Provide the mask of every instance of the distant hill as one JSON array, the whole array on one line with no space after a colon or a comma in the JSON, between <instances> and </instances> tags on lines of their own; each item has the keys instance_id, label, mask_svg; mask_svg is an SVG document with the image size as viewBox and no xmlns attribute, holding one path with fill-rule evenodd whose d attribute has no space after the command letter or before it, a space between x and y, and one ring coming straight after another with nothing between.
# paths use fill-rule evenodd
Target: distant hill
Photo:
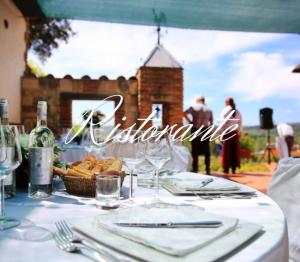
<instances>
[{"instance_id":1,"label":"distant hill","mask_svg":"<svg viewBox=\"0 0 300 262\"><path fill-rule=\"evenodd\" d=\"M262 129L258 126L245 126L243 129L244 133L247 133L255 138L257 142L257 149L260 149L264 147L265 145L267 133L267 130L263 129ZM295 131L295 143L300 144L300 123L291 123ZM271 136L271 142L274 142L275 140L275 136L277 136L277 132L276 127L270 130L272 131L270 132Z\"/></svg>"}]
</instances>

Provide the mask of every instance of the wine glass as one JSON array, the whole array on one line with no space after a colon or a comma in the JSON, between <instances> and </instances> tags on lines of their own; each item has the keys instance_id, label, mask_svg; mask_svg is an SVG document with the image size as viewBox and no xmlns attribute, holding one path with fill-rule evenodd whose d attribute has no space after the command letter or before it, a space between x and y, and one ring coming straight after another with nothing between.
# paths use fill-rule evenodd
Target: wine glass
<instances>
[{"instance_id":1,"label":"wine glass","mask_svg":"<svg viewBox=\"0 0 300 262\"><path fill-rule=\"evenodd\" d=\"M124 166L128 169L130 177L129 192L129 200L131 200L133 196L133 173L136 168L145 160L145 155L146 143L141 140L142 132L134 130L130 130L125 133L120 133L117 138L115 142L115 157L122 157Z\"/></svg>"},{"instance_id":2,"label":"wine glass","mask_svg":"<svg viewBox=\"0 0 300 262\"><path fill-rule=\"evenodd\" d=\"M159 199L159 172L164 166L167 162L171 160L171 151L172 151L170 142L169 137L168 135L161 135L161 132L157 131L156 132L151 134L148 138L146 138L147 142L145 156L146 160L155 168L154 176L155 184L155 197L154 202L160 202Z\"/></svg>"},{"instance_id":3,"label":"wine glass","mask_svg":"<svg viewBox=\"0 0 300 262\"><path fill-rule=\"evenodd\" d=\"M17 127L19 135L23 135L26 134L24 125L20 124L16 125L15 126Z\"/></svg>"},{"instance_id":4,"label":"wine glass","mask_svg":"<svg viewBox=\"0 0 300 262\"><path fill-rule=\"evenodd\" d=\"M4 179L20 165L22 161L22 157L20 145L19 140L19 136L17 126L0 125L0 181L1 185L0 189L1 195L0 218L0 231L20 225L20 221L16 219L7 217L5 216L4 199Z\"/></svg>"},{"instance_id":5,"label":"wine glass","mask_svg":"<svg viewBox=\"0 0 300 262\"><path fill-rule=\"evenodd\" d=\"M84 148L86 150L87 154L94 154L98 157L96 158L101 158L105 157L105 151L107 146L108 145L103 143L105 140L105 135L102 129L98 128L94 128L94 129L87 128L84 132L82 139L81 144ZM93 139L92 137L93 134Z\"/></svg>"}]
</instances>

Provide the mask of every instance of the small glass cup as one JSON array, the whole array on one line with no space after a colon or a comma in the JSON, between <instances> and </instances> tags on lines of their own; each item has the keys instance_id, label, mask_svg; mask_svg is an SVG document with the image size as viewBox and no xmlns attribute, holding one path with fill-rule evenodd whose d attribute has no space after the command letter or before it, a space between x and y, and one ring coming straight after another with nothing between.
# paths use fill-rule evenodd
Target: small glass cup
<instances>
[{"instance_id":1,"label":"small glass cup","mask_svg":"<svg viewBox=\"0 0 300 262\"><path fill-rule=\"evenodd\" d=\"M110 175L103 172L96 176L96 206L103 209L113 209L119 207L120 199L120 187L121 181L120 176Z\"/></svg>"}]
</instances>

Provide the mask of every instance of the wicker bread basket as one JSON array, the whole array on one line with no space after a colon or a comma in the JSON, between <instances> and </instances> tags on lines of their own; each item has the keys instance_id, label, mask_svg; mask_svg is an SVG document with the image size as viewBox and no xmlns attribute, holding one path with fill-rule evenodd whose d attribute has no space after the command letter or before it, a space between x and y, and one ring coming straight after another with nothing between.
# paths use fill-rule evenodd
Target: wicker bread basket
<instances>
[{"instance_id":1,"label":"wicker bread basket","mask_svg":"<svg viewBox=\"0 0 300 262\"><path fill-rule=\"evenodd\" d=\"M96 193L96 185L95 180L94 180L90 178L79 177L67 176L61 176L64 182L67 193L74 195L81 196L91 197L95 197ZM123 171L121 174L121 186L123 183L124 179L126 175Z\"/></svg>"}]
</instances>

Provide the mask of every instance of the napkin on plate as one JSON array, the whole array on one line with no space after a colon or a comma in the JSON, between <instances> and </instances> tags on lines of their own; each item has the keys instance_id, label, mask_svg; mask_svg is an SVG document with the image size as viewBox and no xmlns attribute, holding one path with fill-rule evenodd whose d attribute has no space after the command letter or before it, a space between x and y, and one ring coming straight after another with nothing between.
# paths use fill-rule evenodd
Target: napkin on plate
<instances>
[{"instance_id":1,"label":"napkin on plate","mask_svg":"<svg viewBox=\"0 0 300 262\"><path fill-rule=\"evenodd\" d=\"M203 182L206 182L207 178L202 178L204 179L175 179L171 180L171 184L181 189L183 189L189 191L227 191L238 190L241 188L238 186L230 183L230 182L223 180L219 180L213 179L213 181L208 184L203 186Z\"/></svg>"},{"instance_id":2,"label":"napkin on plate","mask_svg":"<svg viewBox=\"0 0 300 262\"><path fill-rule=\"evenodd\" d=\"M236 184L231 181L221 178L214 177L205 175L201 175L189 172L180 172L175 175L171 178L166 180L165 181L178 188L181 189L188 191L227 191L240 190L240 187ZM203 182L207 181L209 179L213 179L213 181L204 186L203 187Z\"/></svg>"},{"instance_id":3,"label":"napkin on plate","mask_svg":"<svg viewBox=\"0 0 300 262\"><path fill-rule=\"evenodd\" d=\"M183 256L192 252L235 230L238 224L238 219L225 217L204 212L203 209L194 206L188 205L156 204L148 205L136 206L101 215L97 217L97 226L107 230L123 237L145 245L168 254L176 256ZM179 222L194 222L203 220L217 220L222 221L222 226L217 228L149 228L127 227L120 227L114 223L142 223L156 223Z\"/></svg>"}]
</instances>

